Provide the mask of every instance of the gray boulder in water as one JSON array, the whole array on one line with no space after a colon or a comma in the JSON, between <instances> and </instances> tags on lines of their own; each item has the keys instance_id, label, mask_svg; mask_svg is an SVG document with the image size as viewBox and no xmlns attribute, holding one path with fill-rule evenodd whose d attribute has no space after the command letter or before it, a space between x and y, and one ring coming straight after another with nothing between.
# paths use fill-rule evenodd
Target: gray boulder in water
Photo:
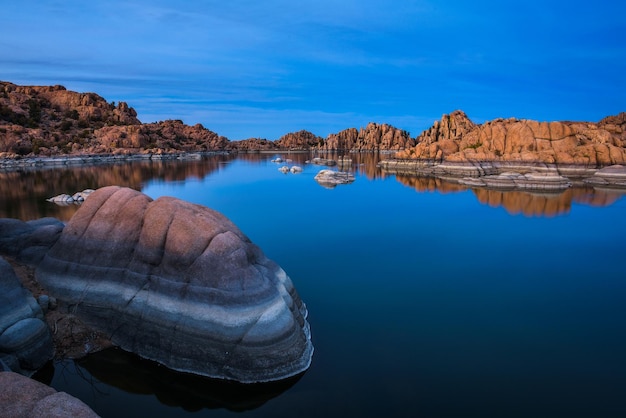
<instances>
[{"instance_id":1,"label":"gray boulder in water","mask_svg":"<svg viewBox=\"0 0 626 418\"><path fill-rule=\"evenodd\" d=\"M309 367L313 351L306 309L288 276L223 215L208 208L167 197L154 200L135 190L113 186L100 189L93 193L70 220L58 241L46 255L36 271L36 277L60 302L64 302L87 322L109 333L113 342L123 348L176 370L247 383L278 380L299 374Z\"/></svg>"},{"instance_id":2,"label":"gray boulder in water","mask_svg":"<svg viewBox=\"0 0 626 418\"><path fill-rule=\"evenodd\" d=\"M40 368L53 357L53 350L52 338L49 328L43 320L43 313L34 297L25 289L21 285L10 264L0 257L0 359L4 364L3 368L9 368L15 371L28 375Z\"/></svg>"}]
</instances>

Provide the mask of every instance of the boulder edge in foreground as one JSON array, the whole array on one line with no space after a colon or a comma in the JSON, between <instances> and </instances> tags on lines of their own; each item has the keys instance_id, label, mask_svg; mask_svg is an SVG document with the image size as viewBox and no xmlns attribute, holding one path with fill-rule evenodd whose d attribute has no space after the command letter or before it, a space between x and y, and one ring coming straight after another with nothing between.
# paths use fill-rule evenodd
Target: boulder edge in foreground
<instances>
[{"instance_id":1,"label":"boulder edge in foreground","mask_svg":"<svg viewBox=\"0 0 626 418\"><path fill-rule=\"evenodd\" d=\"M287 274L255 245L225 216L211 209L170 197L162 197L155 200L133 189L110 186L93 192L67 224L57 242L45 256L36 271L37 280L54 296L89 324L109 334L113 343L144 358L156 361L175 370L246 383L264 382L284 379L304 372L310 365L313 352L306 308Z\"/></svg>"}]
</instances>

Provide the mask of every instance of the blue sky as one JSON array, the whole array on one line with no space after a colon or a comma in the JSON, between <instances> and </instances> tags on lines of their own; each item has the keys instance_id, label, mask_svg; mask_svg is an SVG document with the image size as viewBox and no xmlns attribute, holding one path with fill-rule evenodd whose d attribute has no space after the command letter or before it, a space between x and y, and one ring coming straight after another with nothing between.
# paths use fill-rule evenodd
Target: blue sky
<instances>
[{"instance_id":1,"label":"blue sky","mask_svg":"<svg viewBox=\"0 0 626 418\"><path fill-rule=\"evenodd\" d=\"M502 116L546 120L594 120L626 110L626 2L601 0L593 2L544 0L508 3L492 1L434 1L332 0L201 1L137 0L116 1L6 0L0 8L0 80L29 85L61 84L72 90L96 92L109 101L125 101L135 108L142 123L173 118L192 124L198 123L232 140L256 137L275 139L288 132L306 129L323 137L346 128L365 126L368 122L389 123L416 136L444 114L461 108L477 123Z\"/></svg>"}]
</instances>

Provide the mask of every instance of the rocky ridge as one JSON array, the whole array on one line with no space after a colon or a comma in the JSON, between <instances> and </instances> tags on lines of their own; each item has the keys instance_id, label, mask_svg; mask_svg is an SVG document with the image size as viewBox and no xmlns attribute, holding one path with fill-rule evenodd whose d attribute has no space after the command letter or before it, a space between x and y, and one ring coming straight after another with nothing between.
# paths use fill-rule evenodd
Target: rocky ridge
<instances>
[{"instance_id":1,"label":"rocky ridge","mask_svg":"<svg viewBox=\"0 0 626 418\"><path fill-rule=\"evenodd\" d=\"M582 122L542 122L514 118L504 119L497 119L478 125L472 122L463 111L456 111L448 115L445 115L430 128L417 137L415 146L395 154L398 159L415 159L454 162L497 161L555 164L574 164L592 167L600 167L626 163L626 112L605 118L598 123Z\"/></svg>"},{"instance_id":2,"label":"rocky ridge","mask_svg":"<svg viewBox=\"0 0 626 418\"><path fill-rule=\"evenodd\" d=\"M336 134L330 134L324 143L319 145L318 149L325 151L348 150L355 152L368 151L394 150L394 151L407 149L415 145L415 141L410 136L409 132L399 129L387 124L383 124L369 123L366 127L361 129L351 128L342 131Z\"/></svg>"},{"instance_id":3,"label":"rocky ridge","mask_svg":"<svg viewBox=\"0 0 626 418\"><path fill-rule=\"evenodd\" d=\"M137 117L137 112L125 102L109 103L96 93L81 93L70 91L62 86L21 86L0 80L0 157L76 155L100 155L104 154L123 155L135 154L158 155L186 152L222 151L239 152L285 150L331 150L341 146L354 151L398 150L414 144L408 133L386 124L380 125L371 123L359 131L353 129L330 135L325 139L305 130L285 134L275 141L259 138L232 141L198 124L190 126L179 120L169 120L143 124Z\"/></svg>"}]
</instances>

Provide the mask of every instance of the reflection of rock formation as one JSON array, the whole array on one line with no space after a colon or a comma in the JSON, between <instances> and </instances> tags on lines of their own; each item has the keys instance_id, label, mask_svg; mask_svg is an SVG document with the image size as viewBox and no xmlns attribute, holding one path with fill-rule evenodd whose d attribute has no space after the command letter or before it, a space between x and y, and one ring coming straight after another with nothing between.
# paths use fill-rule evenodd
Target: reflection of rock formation
<instances>
[{"instance_id":1,"label":"reflection of rock formation","mask_svg":"<svg viewBox=\"0 0 626 418\"><path fill-rule=\"evenodd\" d=\"M242 411L256 408L287 390L299 380L301 375L280 381L261 384L240 384L235 382L212 379L173 371L163 367L152 361L142 359L135 355L119 349L109 349L87 356L77 363L100 381L129 393L146 394L154 394L161 403L175 407L180 407L188 411L198 411L204 408L225 408L236 411Z\"/></svg>"},{"instance_id":2,"label":"reflection of rock formation","mask_svg":"<svg viewBox=\"0 0 626 418\"><path fill-rule=\"evenodd\" d=\"M347 154L334 151L336 152L321 152L316 154L323 158L338 161L345 157L351 160L349 167L342 167L342 171L353 171L366 176L369 180L388 177L377 164L381 159L379 152L351 153Z\"/></svg>"},{"instance_id":3,"label":"reflection of rock formation","mask_svg":"<svg viewBox=\"0 0 626 418\"><path fill-rule=\"evenodd\" d=\"M412 188L419 192L432 192L437 191L443 193L450 193L461 192L467 190L467 187L459 184L454 183L435 177L426 177L403 175L397 175L396 178L400 183Z\"/></svg>"},{"instance_id":4,"label":"reflection of rock formation","mask_svg":"<svg viewBox=\"0 0 626 418\"><path fill-rule=\"evenodd\" d=\"M595 207L603 207L611 205L624 196L623 192L614 191L587 187L582 188L571 188L572 198L574 202Z\"/></svg>"},{"instance_id":5,"label":"reflection of rock formation","mask_svg":"<svg viewBox=\"0 0 626 418\"><path fill-rule=\"evenodd\" d=\"M572 202L599 207L611 205L625 195L621 193L608 190L600 190L589 187L577 187L567 189L561 193L532 193L527 191L515 190L506 191L481 188L471 188L480 203L495 207L502 207L509 213L513 215L521 214L528 217L543 216L555 216L570 213ZM440 178L404 175L396 175L396 179L401 183L414 189L419 192L430 192L451 193L467 191L469 187L464 185L444 180Z\"/></svg>"},{"instance_id":6,"label":"reflection of rock formation","mask_svg":"<svg viewBox=\"0 0 626 418\"><path fill-rule=\"evenodd\" d=\"M53 216L62 220L68 220L76 210L75 206L61 207L44 201L52 196L73 190L94 189L110 185L119 185L140 190L149 180L180 181L190 178L202 179L219 168L221 163L235 158L227 155L219 155L200 160L184 161L140 161L109 165L97 165L85 167L60 168L32 171L0 172L0 218L13 218L27 220L48 216Z\"/></svg>"},{"instance_id":7,"label":"reflection of rock formation","mask_svg":"<svg viewBox=\"0 0 626 418\"><path fill-rule=\"evenodd\" d=\"M36 279L54 296L67 305L86 322L109 334L112 342L127 350L176 370L247 383L281 380L301 373L309 367L313 352L306 309L288 276L223 215L208 208L169 197L154 200L135 190L112 186L99 189L86 200L64 229L59 239L37 267Z\"/></svg>"},{"instance_id":8,"label":"reflection of rock formation","mask_svg":"<svg viewBox=\"0 0 626 418\"><path fill-rule=\"evenodd\" d=\"M528 217L545 216L550 217L563 214L570 212L572 200L572 193L571 189L559 194L536 194L520 191L503 191L479 188L480 189L472 189L480 203L488 205L492 207L503 207L509 214L516 215L521 214Z\"/></svg>"},{"instance_id":9,"label":"reflection of rock formation","mask_svg":"<svg viewBox=\"0 0 626 418\"><path fill-rule=\"evenodd\" d=\"M481 203L494 207L504 207L508 213L516 215L521 214L528 217L535 216L555 216L569 213L573 202L599 207L611 205L624 195L617 193L608 191L596 190L589 188L572 188L558 194L537 194L520 191L502 191L483 189L473 189L473 191Z\"/></svg>"}]
</instances>

